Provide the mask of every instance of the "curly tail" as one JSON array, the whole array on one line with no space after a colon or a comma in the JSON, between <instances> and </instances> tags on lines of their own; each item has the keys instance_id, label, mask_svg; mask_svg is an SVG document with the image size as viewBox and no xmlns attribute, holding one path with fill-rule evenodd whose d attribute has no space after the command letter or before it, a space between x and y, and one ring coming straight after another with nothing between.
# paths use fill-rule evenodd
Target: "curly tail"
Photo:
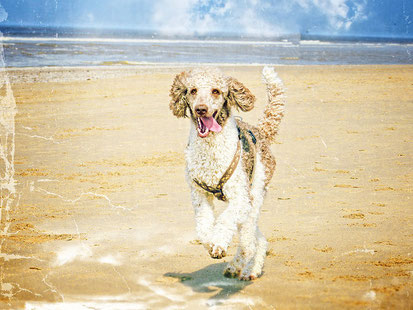
<instances>
[{"instance_id":1,"label":"curly tail","mask_svg":"<svg viewBox=\"0 0 413 310\"><path fill-rule=\"evenodd\" d=\"M276 73L273 68L264 67L262 73L263 80L267 87L267 91L268 101L264 111L264 115L259 121L258 127L260 132L269 142L273 142L278 131L281 120L284 115L284 107L285 97L284 93L285 91L283 83Z\"/></svg>"}]
</instances>

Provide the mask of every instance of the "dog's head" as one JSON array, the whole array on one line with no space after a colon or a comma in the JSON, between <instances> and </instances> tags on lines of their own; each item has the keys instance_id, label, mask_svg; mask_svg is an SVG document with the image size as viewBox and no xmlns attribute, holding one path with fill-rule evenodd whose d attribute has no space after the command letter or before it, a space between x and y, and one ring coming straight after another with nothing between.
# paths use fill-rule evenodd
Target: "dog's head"
<instances>
[{"instance_id":1,"label":"dog's head","mask_svg":"<svg viewBox=\"0 0 413 310\"><path fill-rule=\"evenodd\" d=\"M200 68L180 73L175 78L171 88L170 95L172 99L170 103L170 108L176 117L187 117L187 110L189 110L191 118L195 123L197 127L198 135L203 138L208 136L210 132L219 132L225 124L225 122L230 115L230 110L231 106L235 106L243 111L249 111L254 107L255 97L244 85L233 78L224 75L219 69L213 68Z\"/></svg>"}]
</instances>

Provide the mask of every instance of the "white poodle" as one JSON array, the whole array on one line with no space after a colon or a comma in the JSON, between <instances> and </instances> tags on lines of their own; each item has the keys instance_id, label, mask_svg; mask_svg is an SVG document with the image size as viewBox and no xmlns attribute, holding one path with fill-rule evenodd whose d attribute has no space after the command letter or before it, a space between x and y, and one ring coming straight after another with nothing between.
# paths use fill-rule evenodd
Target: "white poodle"
<instances>
[{"instance_id":1,"label":"white poodle","mask_svg":"<svg viewBox=\"0 0 413 310\"><path fill-rule=\"evenodd\" d=\"M236 256L223 273L228 277L237 277L243 280L253 280L261 275L267 248L267 241L257 226L259 211L262 206L267 187L275 169L275 161L269 147L276 134L284 112L284 90L282 82L272 68L264 67L263 72L263 79L267 87L268 101L264 114L257 127L252 126L234 117L231 110L234 106L246 112L254 107L255 97L244 85L235 79L224 75L220 70L213 68L201 68L181 73L175 77L170 93L171 98L170 108L176 117L187 117L188 110L191 120L191 126L188 145L186 149L186 175L191 191L192 201L195 213L197 234L199 239L209 252L210 256L218 259L224 257L234 235L238 230L240 243ZM228 203L226 208L215 220L213 204L214 197Z\"/></svg>"}]
</instances>

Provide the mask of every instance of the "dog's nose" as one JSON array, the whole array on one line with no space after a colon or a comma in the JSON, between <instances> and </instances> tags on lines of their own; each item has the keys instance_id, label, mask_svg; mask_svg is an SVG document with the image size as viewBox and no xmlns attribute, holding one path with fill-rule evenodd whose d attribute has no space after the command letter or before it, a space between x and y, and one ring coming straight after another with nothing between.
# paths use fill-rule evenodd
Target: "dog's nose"
<instances>
[{"instance_id":1,"label":"dog's nose","mask_svg":"<svg viewBox=\"0 0 413 310\"><path fill-rule=\"evenodd\" d=\"M205 105L199 105L195 107L195 111L198 115L202 117L203 116L205 116L208 110L207 106Z\"/></svg>"}]
</instances>

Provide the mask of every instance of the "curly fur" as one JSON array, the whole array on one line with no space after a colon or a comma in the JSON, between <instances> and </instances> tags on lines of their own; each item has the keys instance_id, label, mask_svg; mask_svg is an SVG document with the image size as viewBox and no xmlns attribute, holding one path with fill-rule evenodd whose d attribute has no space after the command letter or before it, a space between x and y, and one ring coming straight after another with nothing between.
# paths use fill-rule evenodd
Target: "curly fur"
<instances>
[{"instance_id":1,"label":"curly fur","mask_svg":"<svg viewBox=\"0 0 413 310\"><path fill-rule=\"evenodd\" d=\"M258 127L262 134L265 138L272 142L278 131L281 120L284 115L284 103L285 99L283 83L276 73L273 68L267 67L263 69L263 79L267 86L268 105L266 107L264 111L264 116L260 119Z\"/></svg>"},{"instance_id":2,"label":"curly fur","mask_svg":"<svg viewBox=\"0 0 413 310\"><path fill-rule=\"evenodd\" d=\"M233 78L228 78L228 86L229 90L228 97L228 101L233 105L239 107L242 111L246 112L252 110L254 106L255 100L255 96L240 82Z\"/></svg>"},{"instance_id":3,"label":"curly fur","mask_svg":"<svg viewBox=\"0 0 413 310\"><path fill-rule=\"evenodd\" d=\"M185 79L187 75L186 71L182 73L176 76L171 89L170 94L172 98L171 102L170 103L170 110L171 108L173 114L177 117L187 117L186 112L187 105L186 104L185 97L187 90L186 86L185 85Z\"/></svg>"},{"instance_id":4,"label":"curly fur","mask_svg":"<svg viewBox=\"0 0 413 310\"><path fill-rule=\"evenodd\" d=\"M180 73L176 76L170 91L171 100L170 105L173 114L178 117L185 117L188 109L192 120L188 145L185 151L187 181L191 189L192 204L194 208L198 238L209 252L211 258L221 258L225 256L228 247L235 233L239 234L240 243L236 256L223 273L230 277L237 277L243 280L252 280L261 275L267 248L267 242L257 225L259 213L270 181L275 169L275 160L270 150L270 144L278 130L279 124L283 114L284 100L282 83L272 68L263 68L263 79L267 86L268 102L258 128L234 118L230 109L235 106L243 111L249 111L254 107L255 97L244 85L235 79L224 75L219 69L203 68ZM232 161L241 135L243 135L242 159L238 164L231 177L224 185L223 191L227 199L227 207L216 219L214 215L214 196L197 185L194 179L212 186L216 185ZM205 117L214 117L222 128L221 132L211 132L203 138L198 134L197 127L201 116L198 111L201 106L206 110Z\"/></svg>"}]
</instances>

